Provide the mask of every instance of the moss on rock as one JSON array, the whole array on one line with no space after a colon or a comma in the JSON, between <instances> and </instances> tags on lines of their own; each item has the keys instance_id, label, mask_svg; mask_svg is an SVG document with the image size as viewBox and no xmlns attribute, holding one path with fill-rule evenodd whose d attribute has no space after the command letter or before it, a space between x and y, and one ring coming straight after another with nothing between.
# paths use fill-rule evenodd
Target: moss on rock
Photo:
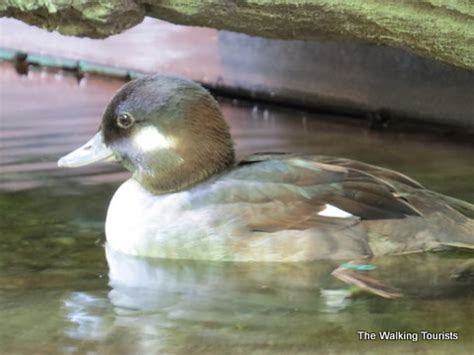
<instances>
[{"instance_id":1,"label":"moss on rock","mask_svg":"<svg viewBox=\"0 0 474 355\"><path fill-rule=\"evenodd\" d=\"M370 1L342 0L295 0L291 1L245 0L236 2L216 0L154 0L102 0L98 1L64 0L44 0L32 2L25 0L8 0L0 4L0 15L14 17L38 26L70 35L99 38L120 32L137 24L147 15L178 24L210 27L240 32L263 37L283 39L321 40L344 39L365 41L408 49L429 57L474 71L474 3L465 1L426 0L422 1L400 0L374 0Z\"/></svg>"}]
</instances>

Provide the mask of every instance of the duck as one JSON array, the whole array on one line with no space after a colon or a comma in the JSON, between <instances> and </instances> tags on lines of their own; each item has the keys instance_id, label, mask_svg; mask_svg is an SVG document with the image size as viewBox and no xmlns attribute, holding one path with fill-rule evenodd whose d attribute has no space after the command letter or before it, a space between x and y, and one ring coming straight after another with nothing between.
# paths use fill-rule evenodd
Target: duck
<instances>
[{"instance_id":1,"label":"duck","mask_svg":"<svg viewBox=\"0 0 474 355\"><path fill-rule=\"evenodd\" d=\"M109 204L105 225L107 246L117 252L139 257L201 260L227 262L310 262L320 260L340 260L345 262L332 273L345 282L367 288L383 296L390 297L398 294L367 274L373 268L369 261L375 257L461 248L467 250L474 250L474 205L427 189L413 179L399 172L350 159L312 154L276 153L257 153L237 162L230 131L217 102L207 90L197 83L181 77L154 74L132 80L119 89L105 109L98 132L87 143L58 160L58 167L78 167L98 162L117 161L131 172L131 177L118 188Z\"/></svg>"}]
</instances>

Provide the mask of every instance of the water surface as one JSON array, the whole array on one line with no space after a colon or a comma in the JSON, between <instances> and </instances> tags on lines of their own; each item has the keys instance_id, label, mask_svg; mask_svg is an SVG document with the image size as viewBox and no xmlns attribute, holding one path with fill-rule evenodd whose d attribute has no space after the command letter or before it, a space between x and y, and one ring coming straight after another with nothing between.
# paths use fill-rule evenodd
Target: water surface
<instances>
[{"instance_id":1,"label":"water surface","mask_svg":"<svg viewBox=\"0 0 474 355\"><path fill-rule=\"evenodd\" d=\"M405 297L392 301L366 295L350 297L350 290L329 275L336 265L329 262L292 265L212 263L183 261L149 260L105 253L103 225L107 206L114 191L129 174L116 165L104 165L75 170L56 168L57 159L86 141L97 129L103 109L121 82L89 77L79 83L73 78L46 71L32 72L26 77L18 77L10 64L0 65L1 108L0 149L0 206L1 212L0 269L0 353L180 353L257 353L337 353L372 352L469 353L473 346L474 327L472 323L474 294L473 279L453 277L469 263L470 255L466 253L429 254L377 259L379 278L401 289ZM259 106L227 100L220 101L236 142L239 157L258 151L294 151L351 157L402 171L430 188L474 202L474 165L472 145L446 141L429 134L375 132L349 118ZM381 330L458 332L458 341L359 341L357 330L377 331Z\"/></svg>"}]
</instances>

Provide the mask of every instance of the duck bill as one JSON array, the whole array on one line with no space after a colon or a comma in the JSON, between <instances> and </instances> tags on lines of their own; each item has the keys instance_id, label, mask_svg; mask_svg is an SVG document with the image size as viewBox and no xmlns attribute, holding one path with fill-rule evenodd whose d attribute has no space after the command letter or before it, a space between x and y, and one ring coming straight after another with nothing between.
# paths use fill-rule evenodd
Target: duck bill
<instances>
[{"instance_id":1,"label":"duck bill","mask_svg":"<svg viewBox=\"0 0 474 355\"><path fill-rule=\"evenodd\" d=\"M106 146L103 140L102 132L99 130L95 136L82 146L58 160L58 166L71 168L83 166L91 164L98 162L111 161L116 161L114 154L112 150Z\"/></svg>"}]
</instances>

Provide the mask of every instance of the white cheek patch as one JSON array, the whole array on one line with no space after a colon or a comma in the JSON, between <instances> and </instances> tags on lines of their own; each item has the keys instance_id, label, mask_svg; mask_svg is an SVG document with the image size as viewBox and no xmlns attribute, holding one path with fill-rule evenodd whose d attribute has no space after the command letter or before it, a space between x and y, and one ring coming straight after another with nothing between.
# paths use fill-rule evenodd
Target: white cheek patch
<instances>
[{"instance_id":1,"label":"white cheek patch","mask_svg":"<svg viewBox=\"0 0 474 355\"><path fill-rule=\"evenodd\" d=\"M353 215L338 208L329 204L326 204L324 209L318 213L318 215L328 217L344 218L348 218L353 217Z\"/></svg>"},{"instance_id":2,"label":"white cheek patch","mask_svg":"<svg viewBox=\"0 0 474 355\"><path fill-rule=\"evenodd\" d=\"M164 135L154 126L148 126L141 129L133 135L132 140L134 145L144 152L147 152L155 150L174 148L176 142L171 138Z\"/></svg>"}]
</instances>

